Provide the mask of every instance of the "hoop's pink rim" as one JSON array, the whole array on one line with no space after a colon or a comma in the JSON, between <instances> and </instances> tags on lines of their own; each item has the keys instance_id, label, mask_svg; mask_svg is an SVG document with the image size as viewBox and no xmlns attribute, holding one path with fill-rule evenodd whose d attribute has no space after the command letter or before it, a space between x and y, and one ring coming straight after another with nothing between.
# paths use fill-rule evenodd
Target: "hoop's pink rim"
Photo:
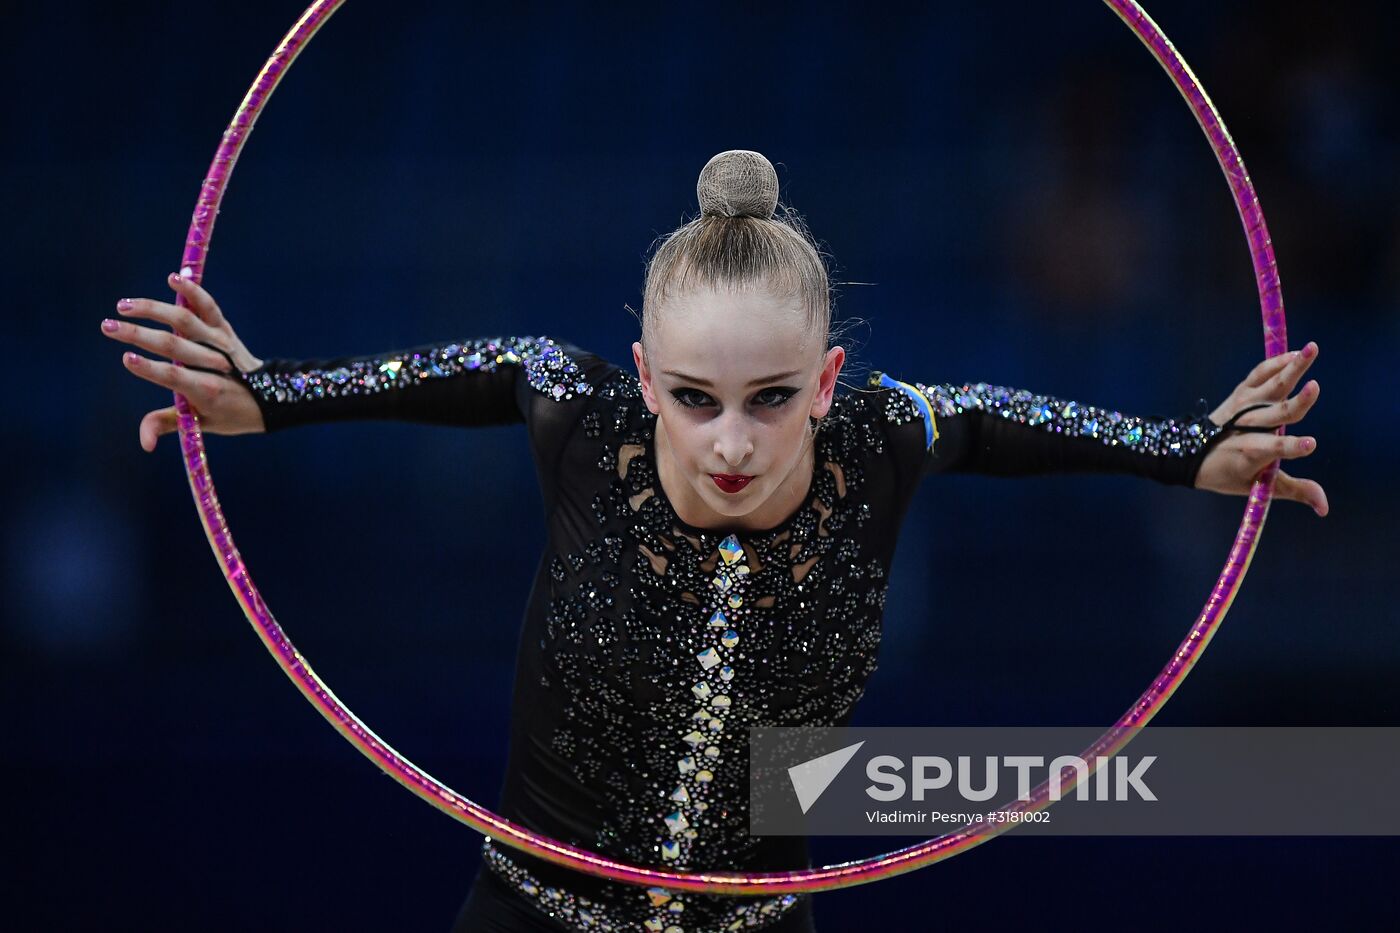
<instances>
[{"instance_id":1,"label":"hoop's pink rim","mask_svg":"<svg viewBox=\"0 0 1400 933\"><path fill-rule=\"evenodd\" d=\"M340 702L291 643L263 601L235 545L215 491L196 414L182 394L175 395L184 464L204 530L230 586L256 632L298 689L347 740L410 791L455 819L511 847L588 874L634 884L664 886L667 890L757 896L822 891L867 883L911 871L959 854L1011 828L1015 823L978 824L887 854L815 869L750 874L713 872L678 873L624 864L534 833L476 804L419 769L380 738ZM1262 211L1240 154L1210 99L1178 51L1134 0L1104 0L1156 57L1187 102L1210 143L1229 184L1248 239L1263 319L1266 357L1286 352L1286 325L1277 266ZM1226 615L1247 572L1266 517L1279 464L1276 460L1254 482L1228 558L1200 614L1174 655L1136 702L1080 757L1089 762L1116 754L1162 708L1194 665ZM196 283L202 280L214 224L230 174L264 104L302 49L345 0L317 0L302 14L261 70L225 132L200 192L186 241L182 267L189 268ZM1010 803L1002 810L1028 812L1049 806L1049 780L1033 790L1030 800ZM1063 772L1065 793L1078 784L1078 773L1069 768Z\"/></svg>"}]
</instances>

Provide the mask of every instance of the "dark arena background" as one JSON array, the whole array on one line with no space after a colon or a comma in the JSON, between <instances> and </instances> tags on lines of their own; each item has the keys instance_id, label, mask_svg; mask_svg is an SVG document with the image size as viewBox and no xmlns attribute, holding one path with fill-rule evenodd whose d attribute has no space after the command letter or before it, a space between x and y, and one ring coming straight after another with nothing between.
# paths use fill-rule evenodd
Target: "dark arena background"
<instances>
[{"instance_id":1,"label":"dark arena background","mask_svg":"<svg viewBox=\"0 0 1400 933\"><path fill-rule=\"evenodd\" d=\"M777 165L784 192L830 253L852 373L873 368L925 382L992 381L1136 413L1185 413L1202 397L1217 405L1264 355L1246 239L1211 149L1164 72L1101 2L895 5L543 5L355 1L331 18L269 102L228 189L204 281L257 357L326 357L494 334L550 334L627 363L649 245L695 212L695 175L721 149L759 149ZM3 696L6 724L6 930L447 930L479 865L479 835L413 798L347 745L296 692L250 629L210 555L171 436L144 454L136 425L171 395L130 375L98 325L124 295L167 299L199 184L228 119L300 3L7 4L0 41L7 384L11 394L4 494ZM1395 559L1400 245L1395 11L1393 5L1158 1L1146 6L1200 77L1241 148L1274 235L1293 348L1316 339L1321 397L1300 431L1318 437L1318 453L1284 467L1327 488L1331 514L1275 499L1242 593L1201 661L1155 723L1162 725L1400 725ZM357 422L267 436L207 437L210 460L240 550L279 621L339 696L404 754L471 798L494 805L502 777L514 648L544 529L524 431ZM1245 501L1113 475L1028 478L942 477L920 489L899 544L880 659L857 724L1109 725L1165 664L1209 594ZM1014 832L941 864L884 882L815 896L821 930L1351 928L1391 906L1400 848L1395 837L1018 838ZM916 840L814 839L817 865L852 859Z\"/></svg>"}]
</instances>

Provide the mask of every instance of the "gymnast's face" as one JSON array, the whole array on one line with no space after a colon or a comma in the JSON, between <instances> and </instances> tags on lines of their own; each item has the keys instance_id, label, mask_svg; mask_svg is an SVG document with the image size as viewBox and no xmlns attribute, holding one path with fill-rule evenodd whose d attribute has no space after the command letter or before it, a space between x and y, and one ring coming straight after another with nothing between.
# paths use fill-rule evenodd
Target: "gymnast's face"
<instances>
[{"instance_id":1,"label":"gymnast's face","mask_svg":"<svg viewBox=\"0 0 1400 933\"><path fill-rule=\"evenodd\" d=\"M796 299L776 298L760 287L731 292L705 288L669 297L648 336L648 346L634 342L633 352L646 404L658 418L654 443L659 482L682 521L706 529L762 530L779 524L802 504L810 490L813 456L809 419L827 414L845 352L839 346L823 353L824 340L810 325L807 312Z\"/></svg>"}]
</instances>

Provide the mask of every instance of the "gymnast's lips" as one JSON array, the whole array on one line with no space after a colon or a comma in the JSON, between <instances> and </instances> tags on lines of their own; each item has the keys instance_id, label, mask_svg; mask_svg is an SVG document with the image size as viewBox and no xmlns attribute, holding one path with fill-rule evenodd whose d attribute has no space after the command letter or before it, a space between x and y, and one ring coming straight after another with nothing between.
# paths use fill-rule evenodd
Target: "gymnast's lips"
<instances>
[{"instance_id":1,"label":"gymnast's lips","mask_svg":"<svg viewBox=\"0 0 1400 933\"><path fill-rule=\"evenodd\" d=\"M741 491L754 477L750 475L736 474L710 474L715 483L722 491L732 494Z\"/></svg>"}]
</instances>

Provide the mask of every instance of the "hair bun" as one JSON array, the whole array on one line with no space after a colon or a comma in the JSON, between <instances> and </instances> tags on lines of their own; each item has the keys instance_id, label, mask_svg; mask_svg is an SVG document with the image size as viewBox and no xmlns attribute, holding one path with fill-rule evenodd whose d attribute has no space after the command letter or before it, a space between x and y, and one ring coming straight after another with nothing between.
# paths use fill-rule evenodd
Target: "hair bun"
<instances>
[{"instance_id":1,"label":"hair bun","mask_svg":"<svg viewBox=\"0 0 1400 933\"><path fill-rule=\"evenodd\" d=\"M701 171L697 184L697 193L702 215L707 216L772 218L777 205L779 186L776 171L768 159L758 152L747 150L730 150L718 154L711 158Z\"/></svg>"}]
</instances>

